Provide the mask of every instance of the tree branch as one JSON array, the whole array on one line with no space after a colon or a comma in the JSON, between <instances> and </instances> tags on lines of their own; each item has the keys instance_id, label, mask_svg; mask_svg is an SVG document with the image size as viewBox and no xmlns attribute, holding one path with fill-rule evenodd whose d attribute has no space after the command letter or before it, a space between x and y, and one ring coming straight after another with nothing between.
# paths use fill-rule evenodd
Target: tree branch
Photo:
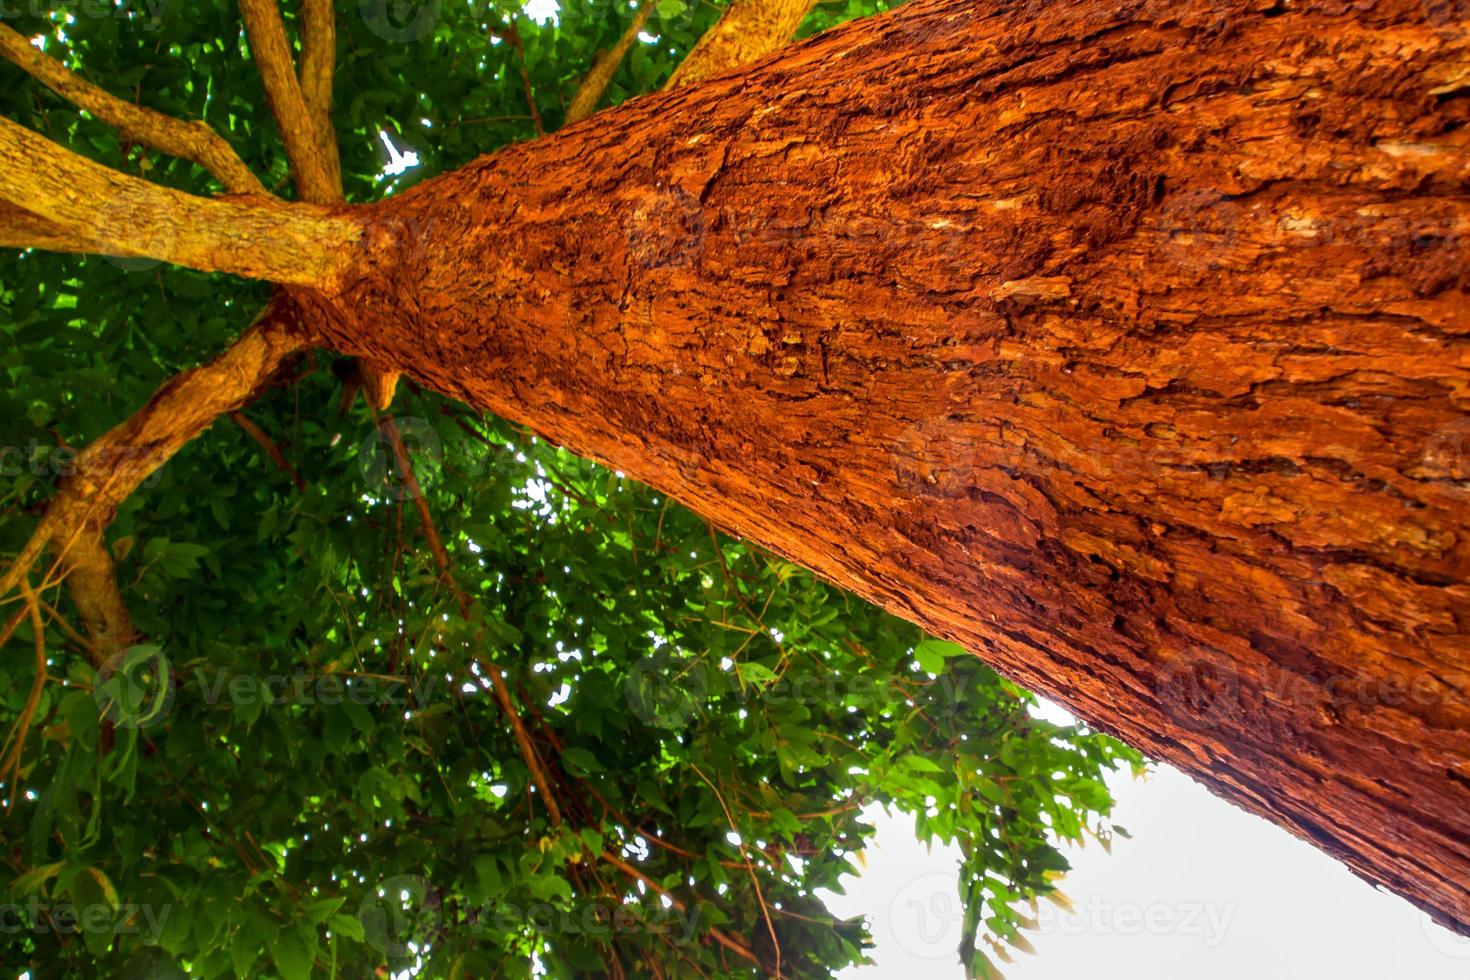
<instances>
[{"instance_id":1,"label":"tree branch","mask_svg":"<svg viewBox=\"0 0 1470 980\"><path fill-rule=\"evenodd\" d=\"M467 622L470 618L470 602L454 580L449 558L436 529L420 484L414 472L400 433L392 417L385 415L381 424L389 442L401 480L412 499L441 579L454 593L462 616ZM563 817L544 765L534 747L498 665L490 662L481 664L490 678L494 695L511 728L519 749L547 809L553 825L562 826Z\"/></svg>"},{"instance_id":2,"label":"tree branch","mask_svg":"<svg viewBox=\"0 0 1470 980\"><path fill-rule=\"evenodd\" d=\"M521 37L513 19L509 19L497 28L491 28L491 33L511 44L516 53L516 65L535 130L538 136L545 135L546 131L536 102L533 88L527 68L524 49Z\"/></svg>"},{"instance_id":3,"label":"tree branch","mask_svg":"<svg viewBox=\"0 0 1470 980\"><path fill-rule=\"evenodd\" d=\"M228 192L243 194L266 194L265 189L226 141L203 121L190 122L172 117L118 98L78 76L59 61L35 48L19 33L0 22L0 54L69 102L119 130L127 138L165 154L193 162L210 172Z\"/></svg>"},{"instance_id":4,"label":"tree branch","mask_svg":"<svg viewBox=\"0 0 1470 980\"><path fill-rule=\"evenodd\" d=\"M632 21L611 50L599 54L575 93L565 118L565 124L575 123L591 115L597 108L613 77L649 19L655 7L653 0L643 0L635 13Z\"/></svg>"},{"instance_id":5,"label":"tree branch","mask_svg":"<svg viewBox=\"0 0 1470 980\"><path fill-rule=\"evenodd\" d=\"M340 176L335 139L322 139L316 116L309 107L297 77L286 32L276 0L239 0L238 6L244 21L251 51L264 85L268 103L275 118L292 167L298 194L303 200L315 203L331 203L341 199ZM312 73L320 74L319 61L323 56L319 49L312 54ZM314 25L314 41L321 41L315 34L321 25ZM319 79L311 83L314 93L320 83ZM320 18L313 13L313 22Z\"/></svg>"},{"instance_id":6,"label":"tree branch","mask_svg":"<svg viewBox=\"0 0 1470 980\"><path fill-rule=\"evenodd\" d=\"M758 877L748 856L744 839L737 824L718 787L697 765L691 763L691 768L711 789L725 814L727 822L739 841L739 850L754 891L771 940L774 957L774 972L777 977L781 977L782 953L780 944Z\"/></svg>"},{"instance_id":7,"label":"tree branch","mask_svg":"<svg viewBox=\"0 0 1470 980\"><path fill-rule=\"evenodd\" d=\"M299 204L290 205L265 197L204 199L129 176L82 157L8 119L0 118L0 200L9 204L0 208L0 244L71 252L154 258L206 272L219 271L285 284L313 286L331 291L351 258L351 244L361 236L360 224L321 208Z\"/></svg>"},{"instance_id":8,"label":"tree branch","mask_svg":"<svg viewBox=\"0 0 1470 980\"><path fill-rule=\"evenodd\" d=\"M241 411L237 410L229 413L231 419L265 451L276 467L289 476L298 491L305 492L307 488L306 482L289 462L277 445L264 430Z\"/></svg>"},{"instance_id":9,"label":"tree branch","mask_svg":"<svg viewBox=\"0 0 1470 980\"><path fill-rule=\"evenodd\" d=\"M103 665L111 656L135 642L137 634L118 585L115 565L106 544L102 525L96 522L85 522L77 526L60 558L60 564L77 613L87 633L90 656L94 665Z\"/></svg>"},{"instance_id":10,"label":"tree branch","mask_svg":"<svg viewBox=\"0 0 1470 980\"><path fill-rule=\"evenodd\" d=\"M700 39L669 79L666 89L677 88L761 58L788 43L814 5L816 0L732 0L721 17Z\"/></svg>"},{"instance_id":11,"label":"tree branch","mask_svg":"<svg viewBox=\"0 0 1470 980\"><path fill-rule=\"evenodd\" d=\"M21 777L20 761L26 739L39 706L47 675L44 639L44 625L40 615L39 596L23 578L20 583L26 610L29 614L34 635L34 655L35 677L17 722L6 738L4 759L0 763L0 781L7 785L9 800L7 812L20 794L19 782Z\"/></svg>"},{"instance_id":12,"label":"tree branch","mask_svg":"<svg viewBox=\"0 0 1470 980\"><path fill-rule=\"evenodd\" d=\"M302 0L300 15L301 31L300 85L307 109L317 128L319 141L335 143L331 112L333 78L335 67L335 19L331 0Z\"/></svg>"},{"instance_id":13,"label":"tree branch","mask_svg":"<svg viewBox=\"0 0 1470 980\"><path fill-rule=\"evenodd\" d=\"M611 852L605 851L600 855L603 861L627 875L642 883L657 894L667 899L681 913L687 910L686 904L632 865L615 856ZM761 967L760 961L747 946L717 928L712 927L707 931L714 940L737 955Z\"/></svg>"},{"instance_id":14,"label":"tree branch","mask_svg":"<svg viewBox=\"0 0 1470 980\"><path fill-rule=\"evenodd\" d=\"M61 567L81 577L71 584L81 611L94 638L122 637L132 631L119 599L102 593L104 571L113 590L117 589L101 534L116 508L152 473L219 416L248 404L269 385L285 360L308 345L298 325L295 304L280 293L235 344L212 362L174 376L161 387L143 408L80 452L25 546L0 581L0 597L10 593L48 547L56 554Z\"/></svg>"}]
</instances>

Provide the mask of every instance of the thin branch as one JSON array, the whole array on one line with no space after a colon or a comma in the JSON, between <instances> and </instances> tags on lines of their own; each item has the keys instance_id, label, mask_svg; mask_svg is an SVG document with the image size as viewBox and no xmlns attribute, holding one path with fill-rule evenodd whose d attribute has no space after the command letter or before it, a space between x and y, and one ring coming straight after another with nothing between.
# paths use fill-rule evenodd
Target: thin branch
<instances>
[{"instance_id":1,"label":"thin branch","mask_svg":"<svg viewBox=\"0 0 1470 980\"><path fill-rule=\"evenodd\" d=\"M315 203L330 203L340 200L340 179L335 140L324 141L297 77L283 21L276 0L239 0L238 6L244 22L252 56L263 81L268 103L275 118L292 167L298 194L303 200Z\"/></svg>"},{"instance_id":2,"label":"thin branch","mask_svg":"<svg viewBox=\"0 0 1470 980\"><path fill-rule=\"evenodd\" d=\"M565 124L574 123L588 117L596 110L614 75L622 63L649 19L655 7L654 0L642 0L631 22L612 49L597 55L591 68L578 87L565 118Z\"/></svg>"},{"instance_id":3,"label":"thin branch","mask_svg":"<svg viewBox=\"0 0 1470 980\"><path fill-rule=\"evenodd\" d=\"M115 565L106 544L102 528L92 523L81 523L62 551L61 566L77 613L87 632L89 656L94 665L100 666L136 640L137 634L118 585Z\"/></svg>"},{"instance_id":4,"label":"thin branch","mask_svg":"<svg viewBox=\"0 0 1470 980\"><path fill-rule=\"evenodd\" d=\"M240 411L231 411L230 418L265 451L277 468L288 475L299 492L305 492L307 488L305 481L285 457L281 450L265 431Z\"/></svg>"},{"instance_id":5,"label":"thin branch","mask_svg":"<svg viewBox=\"0 0 1470 980\"><path fill-rule=\"evenodd\" d=\"M529 74L522 39L513 19L504 22L500 27L491 29L492 34L511 44L516 53L516 64L535 131L538 136L545 135L546 131L538 108Z\"/></svg>"},{"instance_id":6,"label":"thin branch","mask_svg":"<svg viewBox=\"0 0 1470 980\"><path fill-rule=\"evenodd\" d=\"M207 272L220 271L273 282L333 290L354 258L352 245L363 235L361 223L312 205L289 204L265 197L202 198L149 183L87 159L6 118L0 117L0 202L0 244L71 252L152 258Z\"/></svg>"},{"instance_id":7,"label":"thin branch","mask_svg":"<svg viewBox=\"0 0 1470 980\"><path fill-rule=\"evenodd\" d=\"M420 484L415 473L395 421L391 415L384 415L380 425L388 440L403 485L408 492L420 519L421 526L442 581L453 591L459 604L462 616L468 620L470 613L468 599L453 580L449 557L438 534Z\"/></svg>"},{"instance_id":8,"label":"thin branch","mask_svg":"<svg viewBox=\"0 0 1470 980\"><path fill-rule=\"evenodd\" d=\"M116 507L140 485L142 481L221 415L245 406L267 387L288 358L308 345L297 323L295 304L279 293L248 331L226 352L203 366L178 374L165 383L140 410L80 452L24 548L0 579L0 598L14 590L48 546L64 564L74 547L88 547L88 538L107 526Z\"/></svg>"},{"instance_id":9,"label":"thin branch","mask_svg":"<svg viewBox=\"0 0 1470 980\"><path fill-rule=\"evenodd\" d=\"M757 876L746 850L744 838L734 820L730 810L718 788L703 772L698 766L691 763L691 767L695 772L710 788L716 797L731 829L739 839L739 850L755 892L771 940L774 953L774 971L776 978L780 980L782 973L781 967L782 955L779 941Z\"/></svg>"},{"instance_id":10,"label":"thin branch","mask_svg":"<svg viewBox=\"0 0 1470 980\"><path fill-rule=\"evenodd\" d=\"M429 509L393 417L385 415L381 424L389 442L401 480L412 499L441 579L454 593L464 620L470 620L470 605L467 597L454 580L448 555L437 532ZM511 693L498 666L492 662L481 664L489 678L497 701L512 728L519 749L547 809L554 826L562 826L563 817L543 762L536 751L513 700Z\"/></svg>"},{"instance_id":11,"label":"thin branch","mask_svg":"<svg viewBox=\"0 0 1470 980\"><path fill-rule=\"evenodd\" d=\"M61 62L37 49L21 34L0 23L0 54L69 102L119 130L128 139L168 155L196 163L213 175L228 192L243 194L267 194L265 188L225 140L203 121L190 122L172 117L118 98L76 75Z\"/></svg>"},{"instance_id":12,"label":"thin branch","mask_svg":"<svg viewBox=\"0 0 1470 980\"><path fill-rule=\"evenodd\" d=\"M732 0L721 17L699 40L670 78L665 88L671 89L690 84L759 59L788 43L814 5L814 0Z\"/></svg>"},{"instance_id":13,"label":"thin branch","mask_svg":"<svg viewBox=\"0 0 1470 980\"><path fill-rule=\"evenodd\" d=\"M0 782L6 783L10 802L7 810L14 805L20 793L20 758L44 689L47 673L44 639L44 625L41 619L37 593L33 592L28 582L23 578L20 584L34 634L35 664L36 675L21 712L5 743L8 750L0 766Z\"/></svg>"},{"instance_id":14,"label":"thin branch","mask_svg":"<svg viewBox=\"0 0 1470 980\"><path fill-rule=\"evenodd\" d=\"M643 884L657 894L666 898L681 913L687 911L687 905L681 900L630 864L622 860L609 852L604 851L601 856L602 860ZM760 967L760 961L750 949L718 928L710 927L708 934L717 942L737 955Z\"/></svg>"}]
</instances>

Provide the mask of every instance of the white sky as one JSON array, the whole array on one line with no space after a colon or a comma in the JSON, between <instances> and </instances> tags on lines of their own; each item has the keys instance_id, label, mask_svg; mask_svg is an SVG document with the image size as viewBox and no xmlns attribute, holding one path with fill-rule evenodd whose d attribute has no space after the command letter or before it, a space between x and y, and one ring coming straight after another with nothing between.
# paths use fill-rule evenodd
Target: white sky
<instances>
[{"instance_id":1,"label":"white sky","mask_svg":"<svg viewBox=\"0 0 1470 980\"><path fill-rule=\"evenodd\" d=\"M1266 821L1226 803L1172 768L1162 768L1145 783L1123 774L1110 781L1118 803L1113 817L1134 839L1115 839L1111 858L1097 845L1067 852L1074 869L1060 885L1077 910L1071 916L1042 901L1041 932L1028 934L1039 955L1015 953L1016 965L999 964L1008 980L1329 980L1470 980L1470 942L1438 927L1403 900L1372 888L1326 855ZM959 927L955 850L936 848L931 855L914 840L910 818L870 813L879 828L862 877L849 879L847 896L830 896L828 906L839 916L866 914L877 945L874 966L845 971L844 980L960 980L964 976L955 956Z\"/></svg>"}]
</instances>

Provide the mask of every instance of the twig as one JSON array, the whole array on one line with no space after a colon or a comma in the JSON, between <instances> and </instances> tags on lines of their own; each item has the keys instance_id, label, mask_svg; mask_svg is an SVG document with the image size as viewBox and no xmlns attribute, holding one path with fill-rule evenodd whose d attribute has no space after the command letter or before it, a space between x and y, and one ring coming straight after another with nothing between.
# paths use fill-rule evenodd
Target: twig
<instances>
[{"instance_id":1,"label":"twig","mask_svg":"<svg viewBox=\"0 0 1470 980\"><path fill-rule=\"evenodd\" d=\"M287 474L300 492L305 492L307 488L306 482L289 462L276 444L267 433L245 415L242 411L237 410L229 413L231 419L263 449L278 468Z\"/></svg>"},{"instance_id":2,"label":"twig","mask_svg":"<svg viewBox=\"0 0 1470 980\"><path fill-rule=\"evenodd\" d=\"M20 584L34 633L35 661L36 675L26 701L14 727L7 737L8 752L0 766L0 782L6 782L9 798L8 811L13 808L20 791L20 757L42 694L47 676L44 637L44 629L36 594L24 578Z\"/></svg>"},{"instance_id":3,"label":"twig","mask_svg":"<svg viewBox=\"0 0 1470 980\"><path fill-rule=\"evenodd\" d=\"M462 617L467 621L471 619L469 599L454 581L448 555L439 537L421 487L415 475L400 434L392 417L385 414L381 424L390 444L402 483L411 496L442 581L455 595ZM481 664L490 678L496 699L511 726L521 754L544 801L553 824L560 827L563 822L561 811L550 785L550 781L526 729L498 666L492 662Z\"/></svg>"},{"instance_id":4,"label":"twig","mask_svg":"<svg viewBox=\"0 0 1470 980\"><path fill-rule=\"evenodd\" d=\"M574 95L565 117L565 124L575 123L589 116L596 110L614 75L626 57L655 8L654 0L642 0L629 25L612 48L597 55Z\"/></svg>"},{"instance_id":5,"label":"twig","mask_svg":"<svg viewBox=\"0 0 1470 980\"><path fill-rule=\"evenodd\" d=\"M689 767L709 786L716 797L727 819L729 826L739 839L739 850L752 884L772 942L775 960L774 969L777 980L781 980L781 967L782 955L779 941L758 879L745 847L744 838L735 822L731 813L718 788L702 771L697 765L691 762Z\"/></svg>"},{"instance_id":6,"label":"twig","mask_svg":"<svg viewBox=\"0 0 1470 980\"><path fill-rule=\"evenodd\" d=\"M633 878L666 899L680 912L684 912L688 909L685 903L632 866L609 852L604 851L601 856L602 860ZM708 930L709 935L722 946L759 967L761 962L750 949L718 928L712 926Z\"/></svg>"},{"instance_id":7,"label":"twig","mask_svg":"<svg viewBox=\"0 0 1470 980\"><path fill-rule=\"evenodd\" d=\"M172 117L118 98L78 76L56 59L38 50L12 28L0 23L0 54L72 104L119 130L126 139L178 158L194 162L212 174L228 192L244 194L267 194L265 188L225 140L203 121L190 122Z\"/></svg>"},{"instance_id":8,"label":"twig","mask_svg":"<svg viewBox=\"0 0 1470 980\"><path fill-rule=\"evenodd\" d=\"M507 20L498 28L492 28L492 33L510 43L517 53L517 67L534 127L538 136L545 135L546 131L537 105L532 85L527 68L526 59L521 37L513 20Z\"/></svg>"}]
</instances>

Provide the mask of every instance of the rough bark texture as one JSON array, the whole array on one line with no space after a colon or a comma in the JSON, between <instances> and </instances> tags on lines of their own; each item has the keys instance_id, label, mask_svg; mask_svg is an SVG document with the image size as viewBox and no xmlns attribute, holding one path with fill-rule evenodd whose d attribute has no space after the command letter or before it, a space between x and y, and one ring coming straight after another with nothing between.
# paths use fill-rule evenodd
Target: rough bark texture
<instances>
[{"instance_id":1,"label":"rough bark texture","mask_svg":"<svg viewBox=\"0 0 1470 980\"><path fill-rule=\"evenodd\" d=\"M633 102L548 138L510 148L377 207L369 221L362 281L325 307L332 345L401 366L432 388L510 417L671 494L721 524L971 649L1012 677L1307 839L1449 923L1470 926L1470 206L1470 43L1465 25L1431 2L1125 4L1057 0L1003 9L953 0L914 0L896 13L831 31L739 74Z\"/></svg>"}]
</instances>

